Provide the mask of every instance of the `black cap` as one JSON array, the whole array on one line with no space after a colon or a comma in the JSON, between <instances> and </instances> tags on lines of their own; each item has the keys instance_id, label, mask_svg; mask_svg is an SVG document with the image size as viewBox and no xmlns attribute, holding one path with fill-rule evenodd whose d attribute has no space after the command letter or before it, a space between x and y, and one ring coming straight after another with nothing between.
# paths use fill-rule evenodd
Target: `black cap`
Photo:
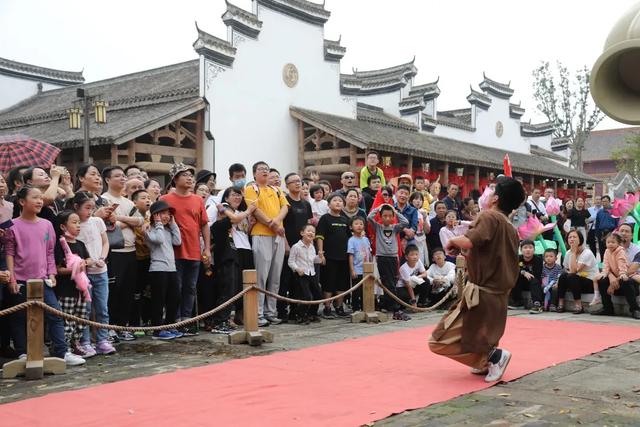
<instances>
[{"instance_id":1,"label":"black cap","mask_svg":"<svg viewBox=\"0 0 640 427\"><path fill-rule=\"evenodd\" d=\"M207 183L206 182L212 175L217 181L217 174L208 170L203 169L199 171L198 171L196 175L196 180L195 184L197 185L203 182Z\"/></svg>"},{"instance_id":2,"label":"black cap","mask_svg":"<svg viewBox=\"0 0 640 427\"><path fill-rule=\"evenodd\" d=\"M162 200L158 200L151 205L149 211L151 215L153 215L157 213L166 210L170 210L171 214L175 214L175 209L171 207L170 206L166 201Z\"/></svg>"}]
</instances>

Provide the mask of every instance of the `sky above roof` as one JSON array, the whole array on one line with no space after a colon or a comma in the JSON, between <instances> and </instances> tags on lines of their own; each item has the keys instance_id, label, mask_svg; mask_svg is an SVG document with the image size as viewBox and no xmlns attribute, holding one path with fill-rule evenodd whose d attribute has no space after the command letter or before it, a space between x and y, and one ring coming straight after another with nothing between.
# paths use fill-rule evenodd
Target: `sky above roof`
<instances>
[{"instance_id":1,"label":"sky above roof","mask_svg":"<svg viewBox=\"0 0 640 427\"><path fill-rule=\"evenodd\" d=\"M468 107L466 100L470 84L477 90L484 71L491 79L510 84L515 91L512 102L520 101L527 111L522 120L543 121L544 117L536 111L532 87L532 71L542 60L561 61L572 71L585 65L590 68L601 52L605 39L614 23L636 0L539 0L532 2L501 0L451 0L447 1L401 0L326 0L326 8L331 11L331 18L325 26L325 38L336 40L340 35L347 52L341 63L341 72L382 68L410 61L415 54L418 71L415 84L428 83L440 77L439 86L442 92L438 100L438 110ZM87 2L78 0L1 0L0 5L0 57L47 67L73 71L83 70L88 82L192 59L197 57L191 45L197 37L194 22L210 33L226 39L226 27L220 18L226 9L224 0L180 0ZM606 118L599 129L625 126ZM234 0L234 4L251 11L251 0Z\"/></svg>"}]
</instances>

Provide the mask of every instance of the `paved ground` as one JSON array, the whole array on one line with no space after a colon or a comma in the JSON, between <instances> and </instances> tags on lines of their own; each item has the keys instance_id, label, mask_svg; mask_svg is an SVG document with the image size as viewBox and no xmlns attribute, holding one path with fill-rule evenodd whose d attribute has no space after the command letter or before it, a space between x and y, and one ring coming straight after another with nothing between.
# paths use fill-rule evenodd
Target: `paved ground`
<instances>
[{"instance_id":1,"label":"paved ground","mask_svg":"<svg viewBox=\"0 0 640 427\"><path fill-rule=\"evenodd\" d=\"M640 425L640 340L581 359L564 363L524 377L519 380L428 407L396 415L375 423L376 426L477 425L520 425L533 426L556 425ZM255 355L295 349L347 339L433 324L442 313L414 314L411 322L394 321L378 325L352 324L345 320L324 320L320 323L307 326L281 325L268 328L276 334L274 343L255 348L244 345L231 346L226 343L226 337L202 332L199 336L167 342L154 341L146 337L133 342L119 345L117 355L90 359L85 366L69 369L66 375L47 377L43 380L28 382L22 379L12 380L0 380L0 404L60 391L74 389L131 378L149 375ZM640 326L640 322L629 318L597 318L587 315L558 314L544 313L541 318L593 322L607 322ZM531 316L522 312L511 312L511 315Z\"/></svg>"}]
</instances>

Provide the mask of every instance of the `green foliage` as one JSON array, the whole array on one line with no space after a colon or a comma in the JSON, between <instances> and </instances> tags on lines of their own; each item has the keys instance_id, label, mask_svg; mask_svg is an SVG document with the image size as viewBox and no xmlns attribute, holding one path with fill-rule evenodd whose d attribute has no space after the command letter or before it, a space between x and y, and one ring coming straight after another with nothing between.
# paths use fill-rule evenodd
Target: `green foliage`
<instances>
[{"instance_id":1,"label":"green foliage","mask_svg":"<svg viewBox=\"0 0 640 427\"><path fill-rule=\"evenodd\" d=\"M590 95L589 78L589 69L585 66L577 70L574 77L559 60L554 71L548 61L541 63L533 72L534 81L533 86L537 107L547 118L551 122L556 123L555 138L568 138L571 143L571 165L582 170L582 152L584 148L584 143L589 136L590 132L606 117L594 103Z\"/></svg>"},{"instance_id":2,"label":"green foliage","mask_svg":"<svg viewBox=\"0 0 640 427\"><path fill-rule=\"evenodd\" d=\"M623 171L635 176L639 176L640 168L640 134L634 134L626 138L625 145L622 149L615 150L611 153L612 159L616 162L618 171Z\"/></svg>"}]
</instances>

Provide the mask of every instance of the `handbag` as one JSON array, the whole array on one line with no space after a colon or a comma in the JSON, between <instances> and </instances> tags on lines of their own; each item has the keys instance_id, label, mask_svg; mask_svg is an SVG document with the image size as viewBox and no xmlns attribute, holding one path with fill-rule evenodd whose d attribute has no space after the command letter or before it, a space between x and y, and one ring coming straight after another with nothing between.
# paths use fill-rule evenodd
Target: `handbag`
<instances>
[{"instance_id":1,"label":"handbag","mask_svg":"<svg viewBox=\"0 0 640 427\"><path fill-rule=\"evenodd\" d=\"M119 249L123 249L125 244L124 240L124 236L120 227L114 223L113 224L109 223L105 223L107 228L106 232L109 243L109 250Z\"/></svg>"}]
</instances>

